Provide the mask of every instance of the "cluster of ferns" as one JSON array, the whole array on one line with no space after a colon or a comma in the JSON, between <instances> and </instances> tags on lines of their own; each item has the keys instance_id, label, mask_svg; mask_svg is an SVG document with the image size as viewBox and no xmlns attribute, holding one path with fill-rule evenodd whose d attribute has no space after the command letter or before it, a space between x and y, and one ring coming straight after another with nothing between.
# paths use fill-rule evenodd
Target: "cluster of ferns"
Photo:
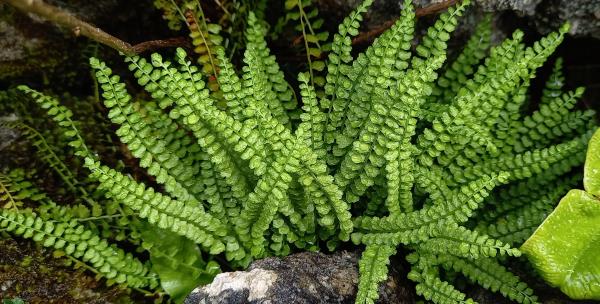
<instances>
[{"instance_id":1,"label":"cluster of ferns","mask_svg":"<svg viewBox=\"0 0 600 304\"><path fill-rule=\"evenodd\" d=\"M583 90L563 91L561 60L557 61L536 109L530 110L528 88L535 73L563 40L568 24L527 47L523 42L523 32L517 31L499 45L490 47L491 22L489 16L482 19L464 48L452 62L446 63L447 42L470 1L464 1L440 15L413 50L415 15L411 0L405 1L399 20L360 55L353 54L351 39L358 34L359 24L373 0L365 0L345 19L334 36L326 62L326 76L322 87L310 72L298 75L299 94L295 94L266 44L266 23L250 13L247 19L243 70L237 72L223 48L214 46L218 93L208 88L206 77L179 48L171 61L154 54L148 59L136 56L124 58L140 86L152 97L151 101L135 99L126 90L126 84L103 62L93 57L90 62L102 91L101 97L110 119L118 128L115 134L152 178L145 182L111 166L88 146L71 111L55 99L24 86L17 88L38 103L58 125L97 187L94 191L124 210L132 229L152 229L178 236L199 246L204 257L220 255L233 268L245 268L253 260L269 256L282 256L300 250L334 249L344 241L365 247L359 263L360 278L356 303L372 303L378 299L378 285L386 279L389 260L401 247L412 267L407 277L416 283L417 294L434 303L474 303L451 284L457 274L519 303L538 303L533 291L505 267L506 256L520 257L518 247L537 227L562 195L581 179L570 172L584 161L587 142L596 127L593 111L573 109ZM29 191L27 196L46 201L44 215L6 207L0 211L0 226L6 231L29 238L79 259L110 280L137 288L155 288L162 279L150 262L143 262L104 239L77 219L62 219L47 210L60 208L46 197ZM54 154L44 153L62 178L68 171ZM45 143L22 123L4 123L27 131L37 146ZM22 185L18 176L2 175L2 185ZM81 191L74 180L73 191Z\"/></svg>"}]
</instances>

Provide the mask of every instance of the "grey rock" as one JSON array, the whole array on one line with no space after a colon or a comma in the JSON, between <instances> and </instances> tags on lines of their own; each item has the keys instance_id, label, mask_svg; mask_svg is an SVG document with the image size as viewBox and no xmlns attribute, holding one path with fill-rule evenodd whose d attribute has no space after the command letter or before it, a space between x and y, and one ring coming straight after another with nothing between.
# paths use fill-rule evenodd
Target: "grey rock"
<instances>
[{"instance_id":1,"label":"grey rock","mask_svg":"<svg viewBox=\"0 0 600 304\"><path fill-rule=\"evenodd\" d=\"M571 25L570 34L575 35L585 35L600 39L600 1L596 0L547 0L538 5L537 12L533 19L537 28L544 34L556 28L566 21L570 22Z\"/></svg>"},{"instance_id":2,"label":"grey rock","mask_svg":"<svg viewBox=\"0 0 600 304\"><path fill-rule=\"evenodd\" d=\"M13 121L18 119L15 115L11 115L9 116L0 116L0 151L1 151L12 144L15 140L19 138L20 134L17 130L10 128L8 128L2 127L2 122L9 121Z\"/></svg>"},{"instance_id":3,"label":"grey rock","mask_svg":"<svg viewBox=\"0 0 600 304\"><path fill-rule=\"evenodd\" d=\"M475 12L496 12L503 14L512 11L517 15L525 18L539 33L544 34L557 29L562 24L568 21L572 25L570 34L574 36L589 36L600 39L600 1L596 0L474 0ZM399 14L403 0L375 0L366 17L367 28L374 28L386 21L395 19ZM332 14L344 16L361 2L360 0L319 0L319 5L323 10ZM443 0L413 0L415 7L425 7L435 3L443 2ZM473 24L467 24L467 28Z\"/></svg>"},{"instance_id":4,"label":"grey rock","mask_svg":"<svg viewBox=\"0 0 600 304\"><path fill-rule=\"evenodd\" d=\"M530 15L534 15L536 12L536 8L543 0L475 0L476 4L485 11L489 12L510 10L515 11L520 14Z\"/></svg>"},{"instance_id":5,"label":"grey rock","mask_svg":"<svg viewBox=\"0 0 600 304\"><path fill-rule=\"evenodd\" d=\"M543 0L475 0L476 4L485 10L490 11L513 10L526 13L531 16L535 11L536 6ZM379 11L383 9L388 8L398 10L402 7L403 0L374 0L372 7L375 11ZM341 0L324 0L324 2L332 2L338 6L346 6L351 8L357 6L362 0L351 0L347 1ZM413 0L413 4L417 7L424 7L432 4L446 2L443 0Z\"/></svg>"},{"instance_id":6,"label":"grey rock","mask_svg":"<svg viewBox=\"0 0 600 304\"><path fill-rule=\"evenodd\" d=\"M225 273L218 275L211 284L196 288L185 300L184 304L283 304L354 303L358 280L358 270L357 263L360 256L358 252L341 251L331 254L308 252L300 253L281 258L277 257L267 258L253 262L248 270ZM387 281L380 285L378 303L402 304L417 303L414 284L406 278L409 265L404 263L400 252L397 257L392 257ZM591 301L574 301L569 299L557 289L551 287L531 275L531 270L516 261L509 261L509 269L527 283L539 297L540 303L557 304L591 304L596 303ZM492 292L476 284L467 284L459 279L452 283L470 298L481 304L508 304L514 303L497 292Z\"/></svg>"},{"instance_id":7,"label":"grey rock","mask_svg":"<svg viewBox=\"0 0 600 304\"><path fill-rule=\"evenodd\" d=\"M295 254L282 258L275 257L267 258L252 263L248 270L219 274L211 284L197 288L185 300L184 304L212 304L265 303L353 303L356 295L358 279L358 253L343 251L328 255L322 253L308 252ZM414 303L414 287L405 279L406 275L392 266L388 280L379 289L380 298L378 303Z\"/></svg>"},{"instance_id":8,"label":"grey rock","mask_svg":"<svg viewBox=\"0 0 600 304\"><path fill-rule=\"evenodd\" d=\"M0 2L0 79L7 79L13 77L37 77L37 75L62 74L61 68L65 63L70 62L69 71L73 71L82 59L90 57L87 53L90 40L85 37L75 35L70 29L60 28L36 15L22 13L8 4ZM50 4L54 5L100 28L110 34L131 43L168 37L169 33L165 23L161 22L160 12L154 9L151 1L129 1L107 0L86 1L80 0L45 0Z\"/></svg>"}]
</instances>

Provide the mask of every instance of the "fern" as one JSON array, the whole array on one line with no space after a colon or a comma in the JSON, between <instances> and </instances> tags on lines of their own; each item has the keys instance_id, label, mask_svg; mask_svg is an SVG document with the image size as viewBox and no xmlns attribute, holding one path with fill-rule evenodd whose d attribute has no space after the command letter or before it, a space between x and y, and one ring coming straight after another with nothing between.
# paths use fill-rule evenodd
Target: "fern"
<instances>
[{"instance_id":1,"label":"fern","mask_svg":"<svg viewBox=\"0 0 600 304\"><path fill-rule=\"evenodd\" d=\"M18 210L18 206L23 204L15 199L15 194L11 188L13 181L9 178L3 174L0 174L0 204L2 204L2 208L7 209L11 209Z\"/></svg>"},{"instance_id":2,"label":"fern","mask_svg":"<svg viewBox=\"0 0 600 304\"><path fill-rule=\"evenodd\" d=\"M519 278L508 271L505 267L490 259L481 259L471 260L458 258L450 256L439 257L438 261L445 267L461 273L471 280L476 282L485 288L493 292L499 292L504 296L516 302L529 304L538 303L537 297L533 295L533 291L524 283L520 282Z\"/></svg>"},{"instance_id":3,"label":"fern","mask_svg":"<svg viewBox=\"0 0 600 304\"><path fill-rule=\"evenodd\" d=\"M378 284L387 279L387 267L389 263L389 257L395 253L395 248L390 246L376 246L368 246L363 252L359 265L359 271L362 273L367 273L368 277L360 280L358 293L356 299L356 303L373 303L378 297Z\"/></svg>"},{"instance_id":4,"label":"fern","mask_svg":"<svg viewBox=\"0 0 600 304\"><path fill-rule=\"evenodd\" d=\"M95 203L84 186L80 183L75 175L58 155L55 150L42 134L32 127L20 121L7 121L3 122L0 122L0 127L10 128L20 130L27 140L35 147L40 159L48 165L60 178L67 188L73 192L77 193L86 201L91 204Z\"/></svg>"},{"instance_id":5,"label":"fern","mask_svg":"<svg viewBox=\"0 0 600 304\"><path fill-rule=\"evenodd\" d=\"M487 46L474 43L489 35L489 19L484 20L466 49L435 84L438 69L445 58L445 43L466 3L441 15L440 20L430 28L413 58L402 54L405 64L391 64L395 52L393 41L402 37L402 30L412 33L410 22L410 4L406 5L400 20L377 40L348 67L345 87L350 93L345 96L330 89L332 99L346 100L337 107L347 113L330 121L346 121L329 130L334 141L329 163L334 166L336 182L344 191L348 202L360 201L368 189L387 193L385 207L390 215L382 217L358 217L354 222L353 242L366 244L369 255L378 246L395 246L401 244L430 254L424 256L425 264L409 276L418 283L417 291L427 299L441 304L469 301L436 274L433 254L448 255L470 260L493 274L494 265L484 262L487 256L508 255L520 256L520 252L509 245L531 232L540 219L521 226L521 217L534 219L531 213L522 208L509 218L512 234L498 234L494 228L471 231L462 226L496 186L529 179L548 184L581 162L592 123L585 119L566 125L572 106L582 94L581 89L554 99L529 116L522 114L524 96L514 102L508 100L512 95L523 96L531 76L562 40L566 27L529 47L522 46L522 33L516 32L512 38L491 50L491 55L481 64ZM536 301L530 290L520 284L517 290L505 291L517 278L482 276L470 277L478 283L487 286L520 303L532 303ZM428 195L421 210L414 211L414 185ZM363 267L359 286L371 286L371 275L379 275ZM547 117L550 130L529 123L535 115L537 124L546 121ZM333 57L333 71L343 65ZM477 231L489 232L501 240L495 240ZM385 177L385 187L377 187L381 176ZM373 301L370 297L361 296L359 303ZM475 275L474 268L463 268L468 275ZM426 120L420 129L416 124L422 116ZM385 100L399 100L386 108ZM512 143L513 138L529 144ZM410 139L417 136L416 146ZM333 83L340 78L330 78ZM413 154L417 161L410 161Z\"/></svg>"},{"instance_id":6,"label":"fern","mask_svg":"<svg viewBox=\"0 0 600 304\"><path fill-rule=\"evenodd\" d=\"M539 109L527 113L530 79L563 40L568 24L527 47L519 30L499 45L490 48L490 17L486 15L462 53L452 62L445 65L447 42L470 2L466 0L440 15L414 50L415 12L410 0L405 1L400 19L368 48L353 58L351 42L371 1L365 1L344 20L334 36L327 64L320 61L326 35L318 36L314 12L306 10L311 1L288 1L287 8L299 10L291 16L300 21L309 61L308 71L298 75L302 114L296 119L298 108L291 89L266 42L267 29L259 11L248 14L242 68L238 71L223 47L209 47L218 88L209 88L211 77L190 62L182 48L177 50L172 60L155 53L148 59L137 56L124 58L140 86L148 92L152 101L133 100L120 78L100 59L90 59L111 121L118 126L117 136L152 178L148 179L111 167L85 143L70 112L56 100L26 87L19 88L34 98L60 126L107 200L115 203L149 224L182 241L186 251L198 244L201 251L209 255L222 254L230 267L245 267L254 259L305 249L318 250L321 245L331 250L350 239L357 245L366 245L361 261L357 304L377 301L377 285L386 278L390 257L401 247L412 252L407 256L413 267L407 277L417 283L417 293L433 303L474 303L452 285L446 273L460 272L470 280L519 303L536 303L532 290L497 262L502 257L519 257L520 251L512 247L529 234L552 206L551 202L572 182L567 173L582 162L589 137L595 127L592 111L572 111L584 91L560 92L560 68L556 67ZM208 278L215 272L195 254L193 263L172 265ZM146 240L151 262L162 260L161 245ZM167 244L164 250L174 256L183 253ZM174 279L157 270L161 282ZM329 74L322 80L315 74L322 70Z\"/></svg>"},{"instance_id":7,"label":"fern","mask_svg":"<svg viewBox=\"0 0 600 304\"><path fill-rule=\"evenodd\" d=\"M552 73L546 83L546 85L543 91L541 99L541 104L545 104L550 101L560 96L561 95L565 80L562 72L563 58L558 58L555 62Z\"/></svg>"},{"instance_id":8,"label":"fern","mask_svg":"<svg viewBox=\"0 0 600 304\"><path fill-rule=\"evenodd\" d=\"M209 77L208 85L211 91L218 91L219 84L216 79L217 68L218 64L215 54L216 49L222 44L223 39L220 34L222 27L218 24L208 22L201 5L199 1L193 1L185 0L181 1L167 0L157 0L153 2L156 7L163 10L163 16L168 22L169 27L175 30L179 30L184 23L187 26L194 50L198 57L197 61L202 67L202 72Z\"/></svg>"},{"instance_id":9,"label":"fern","mask_svg":"<svg viewBox=\"0 0 600 304\"><path fill-rule=\"evenodd\" d=\"M322 29L324 20L318 17L318 10L315 6L312 0L287 0L284 4L286 12L285 16L280 18L276 27L275 32L280 31L285 24L292 20L296 22L294 28L301 36L303 47L305 53L308 66L308 72L310 76L311 85L321 87L325 84L325 77L317 73L324 71L326 66L325 61L322 60L324 53L330 50L331 46L328 42L329 33Z\"/></svg>"},{"instance_id":10,"label":"fern","mask_svg":"<svg viewBox=\"0 0 600 304\"><path fill-rule=\"evenodd\" d=\"M74 259L82 260L95 270L97 274L108 279L109 281L137 288L149 287L153 289L156 285L156 278L145 265L130 254L113 245L79 222L80 218L68 218L73 213L67 208L58 206L47 197L45 193L41 192L31 183L25 180L23 171L14 171L6 175L0 175L3 185L9 188L0 188L0 196L9 195L12 203L20 202L26 200L37 202L52 208L54 215L49 218L43 214L39 215L29 209L21 210L0 209L0 227L6 231L40 243L45 247L49 247L60 251ZM41 213L47 208L40 208ZM10 184L4 183L10 180Z\"/></svg>"},{"instance_id":11,"label":"fern","mask_svg":"<svg viewBox=\"0 0 600 304\"><path fill-rule=\"evenodd\" d=\"M503 241L512 244L520 244L527 239L542 222L552 210L559 198L578 182L582 177L578 175L574 175L559 179L551 183L537 184L529 182L523 182L515 184L511 187L499 192L499 197L489 202L490 206L482 214L478 221L476 230ZM498 204L497 200L501 200L501 204Z\"/></svg>"},{"instance_id":12,"label":"fern","mask_svg":"<svg viewBox=\"0 0 600 304\"><path fill-rule=\"evenodd\" d=\"M7 231L40 243L45 247L49 247L59 250L63 250L66 254L82 260L92 265L100 274L108 279L120 284L124 284L134 287L155 287L156 279L140 261L113 245L109 245L106 240L101 239L75 221L54 223L50 221L44 221L34 213L20 212L0 209L0 226Z\"/></svg>"},{"instance_id":13,"label":"fern","mask_svg":"<svg viewBox=\"0 0 600 304\"><path fill-rule=\"evenodd\" d=\"M425 262L424 259L431 260L435 257L425 255L423 256L419 256L415 254L408 255L409 262L413 263L413 269L408 274L409 279L417 283L416 288L416 293L426 299L435 303L447 304L456 303L472 304L475 303L473 300L466 298L466 295L456 289L450 284L440 278L437 270L429 261Z\"/></svg>"}]
</instances>

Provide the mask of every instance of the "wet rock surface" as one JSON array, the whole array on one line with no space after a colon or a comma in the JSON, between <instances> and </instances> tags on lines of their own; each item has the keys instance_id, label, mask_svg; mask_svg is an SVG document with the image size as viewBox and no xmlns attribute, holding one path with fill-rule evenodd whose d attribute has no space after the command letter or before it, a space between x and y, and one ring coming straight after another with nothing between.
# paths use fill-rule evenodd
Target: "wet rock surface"
<instances>
[{"instance_id":1,"label":"wet rock surface","mask_svg":"<svg viewBox=\"0 0 600 304\"><path fill-rule=\"evenodd\" d=\"M254 262L247 271L224 273L217 276L212 284L195 289L186 300L185 304L197 304L271 303L354 303L358 280L358 266L359 253L342 251L328 255L321 253L308 252L295 254L282 258L271 257ZM391 270L388 280L379 289L380 298L378 303L411 303L415 301L413 285L406 280L404 271L401 271L401 266L395 266Z\"/></svg>"},{"instance_id":2,"label":"wet rock surface","mask_svg":"<svg viewBox=\"0 0 600 304\"><path fill-rule=\"evenodd\" d=\"M483 12L511 13L524 18L538 33L545 34L554 30L567 21L572 25L570 34L574 36L589 36L600 39L600 1L594 0L475 0L475 10ZM388 20L392 20L398 16L403 0L375 0L367 16L367 26L373 28ZM335 14L344 15L362 1L359 0L319 0L320 6L325 10ZM439 0L413 0L415 7L424 7L445 1Z\"/></svg>"},{"instance_id":3,"label":"wet rock surface","mask_svg":"<svg viewBox=\"0 0 600 304\"><path fill-rule=\"evenodd\" d=\"M330 254L311 252L300 253L281 258L271 257L253 262L248 270L222 273L210 284L196 288L187 298L184 304L279 304L354 303L357 290L359 252L340 251ZM404 254L400 253L391 259L389 276L386 282L380 286L378 303L401 304L417 303L421 299L415 293L415 284L406 278L409 268L403 258ZM561 304L591 304L596 302L570 300L557 289L550 287L537 278L531 276L532 270L517 261L509 261L507 265L511 271L524 280L534 291L539 298L540 303ZM505 298L499 293L493 293L476 284L470 284L465 278L459 277L454 282L456 287L465 292L467 296L482 304L509 304L513 302Z\"/></svg>"}]
</instances>

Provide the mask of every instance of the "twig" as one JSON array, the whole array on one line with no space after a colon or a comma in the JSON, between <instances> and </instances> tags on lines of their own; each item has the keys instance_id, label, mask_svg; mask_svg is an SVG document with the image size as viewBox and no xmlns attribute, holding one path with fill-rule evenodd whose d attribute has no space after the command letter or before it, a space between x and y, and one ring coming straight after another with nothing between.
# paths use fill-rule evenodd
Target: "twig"
<instances>
[{"instance_id":1,"label":"twig","mask_svg":"<svg viewBox=\"0 0 600 304\"><path fill-rule=\"evenodd\" d=\"M299 45L302 41L303 43L304 38L303 34L298 36L292 41L292 46L294 46Z\"/></svg>"},{"instance_id":2,"label":"twig","mask_svg":"<svg viewBox=\"0 0 600 304\"><path fill-rule=\"evenodd\" d=\"M140 43L132 46L132 49L135 54L139 54L144 52L158 50L156 49L171 47L180 47L191 48L191 44L190 44L188 39L184 37L174 37L176 38L171 38L160 40L153 40Z\"/></svg>"},{"instance_id":3,"label":"twig","mask_svg":"<svg viewBox=\"0 0 600 304\"><path fill-rule=\"evenodd\" d=\"M434 14L447 9L449 7L457 3L459 1L457 0L446 0L446 1L435 3L425 7L416 9L415 14L417 17Z\"/></svg>"},{"instance_id":4,"label":"twig","mask_svg":"<svg viewBox=\"0 0 600 304\"><path fill-rule=\"evenodd\" d=\"M41 0L0 0L9 4L26 13L32 13L60 26L70 29L77 36L82 35L119 51L127 55L133 55L152 50L165 47L180 46L187 46L187 41L183 37L160 40L149 41L133 45L121 40L86 22L80 19L68 12L55 6L45 3Z\"/></svg>"},{"instance_id":5,"label":"twig","mask_svg":"<svg viewBox=\"0 0 600 304\"><path fill-rule=\"evenodd\" d=\"M369 42L382 33L391 27L395 24L396 20L388 20L376 28L372 30L366 32L362 32L353 39L352 42L353 45L362 44ZM415 12L416 17L419 17L434 14L446 9L451 6L455 4L459 0L447 0L439 3L435 3L425 7L416 9Z\"/></svg>"}]
</instances>

